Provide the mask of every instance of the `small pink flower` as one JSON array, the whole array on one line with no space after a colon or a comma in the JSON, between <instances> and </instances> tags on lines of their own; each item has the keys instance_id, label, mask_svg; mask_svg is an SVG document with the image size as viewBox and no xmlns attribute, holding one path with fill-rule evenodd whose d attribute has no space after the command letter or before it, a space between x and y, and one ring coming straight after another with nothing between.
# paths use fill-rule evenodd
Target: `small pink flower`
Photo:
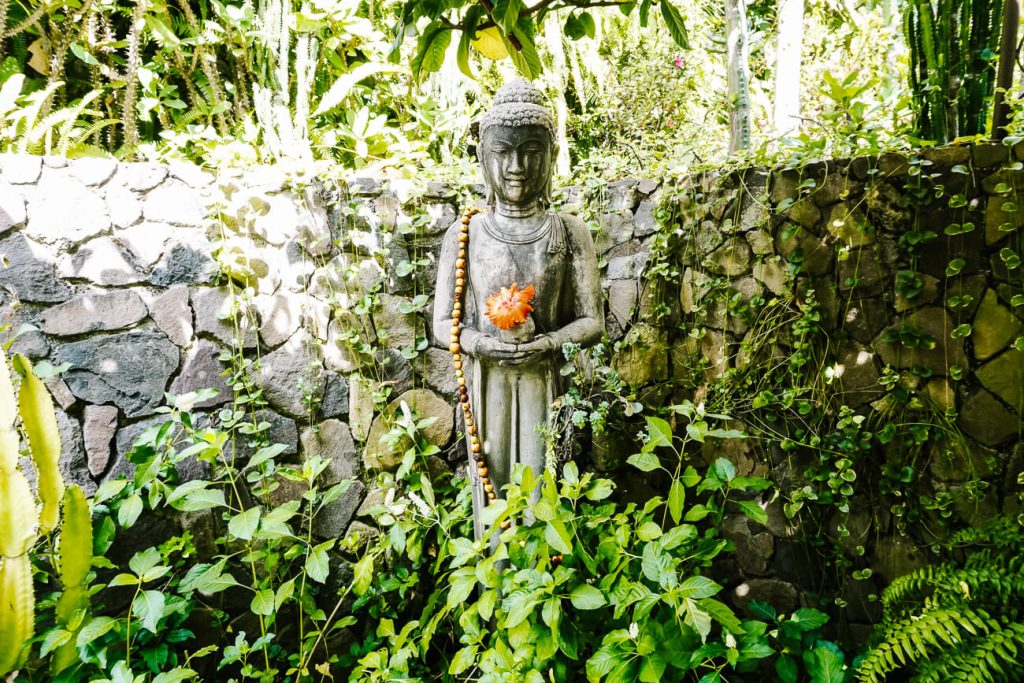
<instances>
[{"instance_id":1,"label":"small pink flower","mask_svg":"<svg viewBox=\"0 0 1024 683\"><path fill-rule=\"evenodd\" d=\"M683 68L683 61L682 57L676 57L673 62L674 66L681 69Z\"/></svg>"},{"instance_id":2,"label":"small pink flower","mask_svg":"<svg viewBox=\"0 0 1024 683\"><path fill-rule=\"evenodd\" d=\"M666 121L666 127L670 127L669 128L674 126L675 121L670 119Z\"/></svg>"}]
</instances>

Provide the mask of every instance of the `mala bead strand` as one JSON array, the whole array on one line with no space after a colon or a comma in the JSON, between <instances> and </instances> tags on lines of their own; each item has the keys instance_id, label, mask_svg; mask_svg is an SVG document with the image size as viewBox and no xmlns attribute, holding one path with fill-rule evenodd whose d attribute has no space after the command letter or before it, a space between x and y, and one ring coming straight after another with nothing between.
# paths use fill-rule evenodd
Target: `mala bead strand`
<instances>
[{"instance_id":1,"label":"mala bead strand","mask_svg":"<svg viewBox=\"0 0 1024 683\"><path fill-rule=\"evenodd\" d=\"M490 502L497 498L497 493L489 475L481 445L469 398L462 358L461 340L463 305L463 296L465 285L470 220L480 210L475 208L467 208L461 220L459 239L459 249L455 264L455 282L453 306L451 311L452 323L450 338L450 351L452 355L458 387L458 399L463 411L471 455L477 467L477 473L483 485L484 492Z\"/></svg>"}]
</instances>

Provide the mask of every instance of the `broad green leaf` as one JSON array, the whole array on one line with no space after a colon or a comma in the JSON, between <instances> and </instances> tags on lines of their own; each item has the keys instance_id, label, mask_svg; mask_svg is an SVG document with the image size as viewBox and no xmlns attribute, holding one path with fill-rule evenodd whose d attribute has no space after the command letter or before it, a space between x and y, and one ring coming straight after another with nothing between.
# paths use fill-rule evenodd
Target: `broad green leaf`
<instances>
[{"instance_id":1,"label":"broad green leaf","mask_svg":"<svg viewBox=\"0 0 1024 683\"><path fill-rule=\"evenodd\" d=\"M501 60L509 56L508 49L500 30L493 26L477 32L475 39L471 40L471 45L486 58L496 61Z\"/></svg>"},{"instance_id":2,"label":"broad green leaf","mask_svg":"<svg viewBox=\"0 0 1024 683\"><path fill-rule=\"evenodd\" d=\"M828 615L818 610L811 608L802 608L795 611L790 618L789 622L795 624L802 631L812 631L825 625L829 619Z\"/></svg>"},{"instance_id":3,"label":"broad green leaf","mask_svg":"<svg viewBox=\"0 0 1024 683\"><path fill-rule=\"evenodd\" d=\"M735 467L732 462L724 458L717 458L712 465L712 471L717 478L725 482L730 482L736 475Z\"/></svg>"},{"instance_id":4,"label":"broad green leaf","mask_svg":"<svg viewBox=\"0 0 1024 683\"><path fill-rule=\"evenodd\" d=\"M567 554L572 554L571 538L564 524L560 522L550 522L546 525L545 532L545 539L548 544L560 553Z\"/></svg>"},{"instance_id":5,"label":"broad green leaf","mask_svg":"<svg viewBox=\"0 0 1024 683\"><path fill-rule=\"evenodd\" d=\"M165 604L165 597L163 592L155 590L147 590L140 593L132 604L132 611L140 620L145 628L153 633L157 633L158 623L162 616Z\"/></svg>"},{"instance_id":6,"label":"broad green leaf","mask_svg":"<svg viewBox=\"0 0 1024 683\"><path fill-rule=\"evenodd\" d=\"M179 683L182 681L197 679L198 673L193 669L181 667L177 667L172 670L160 673L152 679L152 683Z\"/></svg>"},{"instance_id":7,"label":"broad green leaf","mask_svg":"<svg viewBox=\"0 0 1024 683\"><path fill-rule=\"evenodd\" d=\"M835 651L819 643L815 649L803 652L803 659L809 675L814 683L843 683L845 679L845 669L843 656Z\"/></svg>"},{"instance_id":8,"label":"broad green leaf","mask_svg":"<svg viewBox=\"0 0 1024 683\"><path fill-rule=\"evenodd\" d=\"M712 598L705 598L698 601L699 606L727 630L734 634L741 634L745 632L740 621L729 607L722 603Z\"/></svg>"},{"instance_id":9,"label":"broad green leaf","mask_svg":"<svg viewBox=\"0 0 1024 683\"><path fill-rule=\"evenodd\" d=\"M586 669L587 676L592 680L598 680L609 674L620 662L619 656L613 648L609 646L603 646L589 659L587 660Z\"/></svg>"},{"instance_id":10,"label":"broad green leaf","mask_svg":"<svg viewBox=\"0 0 1024 683\"><path fill-rule=\"evenodd\" d=\"M471 645L463 648L458 651L453 658L448 670L448 673L452 675L459 675L465 671L474 664L477 649L476 646Z\"/></svg>"},{"instance_id":11,"label":"broad green leaf","mask_svg":"<svg viewBox=\"0 0 1024 683\"><path fill-rule=\"evenodd\" d=\"M654 416L645 416L649 436L649 440L646 445L651 448L667 446L671 446L672 442L672 432L669 423L664 419Z\"/></svg>"},{"instance_id":12,"label":"broad green leaf","mask_svg":"<svg viewBox=\"0 0 1024 683\"><path fill-rule=\"evenodd\" d=\"M760 506L756 501L742 500L744 501L737 501L737 505L748 518L761 525L765 525L768 520L768 512Z\"/></svg>"},{"instance_id":13,"label":"broad green leaf","mask_svg":"<svg viewBox=\"0 0 1024 683\"><path fill-rule=\"evenodd\" d=\"M255 506L232 517L228 523L228 533L238 539L247 540L251 540L258 525L261 513L261 507Z\"/></svg>"},{"instance_id":14,"label":"broad green leaf","mask_svg":"<svg viewBox=\"0 0 1024 683\"><path fill-rule=\"evenodd\" d=\"M657 456L653 453L649 451L644 451L632 455L627 458L627 462L643 472L650 472L656 469L660 468L660 462Z\"/></svg>"},{"instance_id":15,"label":"broad green leaf","mask_svg":"<svg viewBox=\"0 0 1024 683\"><path fill-rule=\"evenodd\" d=\"M329 570L329 558L328 551L334 544L334 539L331 539L314 547L307 557L305 563L305 568L307 573L311 579L319 583L324 583L327 578Z\"/></svg>"},{"instance_id":16,"label":"broad green leaf","mask_svg":"<svg viewBox=\"0 0 1024 683\"><path fill-rule=\"evenodd\" d=\"M574 607L583 610L591 610L599 608L608 603L604 595L600 590L593 586L586 584L580 584L572 590L569 597Z\"/></svg>"},{"instance_id":17,"label":"broad green leaf","mask_svg":"<svg viewBox=\"0 0 1024 683\"><path fill-rule=\"evenodd\" d=\"M251 611L255 614L265 616L273 615L275 603L275 594L273 590L268 588L264 588L257 591L252 600L250 606Z\"/></svg>"},{"instance_id":18,"label":"broad green leaf","mask_svg":"<svg viewBox=\"0 0 1024 683\"><path fill-rule=\"evenodd\" d=\"M689 49L688 35L685 23L678 9L667 0L661 0L660 5L662 15L665 21L671 36L678 46L684 49Z\"/></svg>"},{"instance_id":19,"label":"broad green leaf","mask_svg":"<svg viewBox=\"0 0 1024 683\"><path fill-rule=\"evenodd\" d=\"M446 52L451 40L451 28L435 22L426 26L418 41L417 50L412 62L412 70L415 80L421 80L426 74L439 71L444 62Z\"/></svg>"},{"instance_id":20,"label":"broad green leaf","mask_svg":"<svg viewBox=\"0 0 1024 683\"><path fill-rule=\"evenodd\" d=\"M203 488L189 494L179 501L174 507L179 510L187 512L199 511L226 506L224 492L219 489L211 489Z\"/></svg>"},{"instance_id":21,"label":"broad green leaf","mask_svg":"<svg viewBox=\"0 0 1024 683\"><path fill-rule=\"evenodd\" d=\"M366 554L359 560L353 568L354 577L353 588L356 595L363 595L369 587L372 581L373 575L373 556L370 554Z\"/></svg>"},{"instance_id":22,"label":"broad green leaf","mask_svg":"<svg viewBox=\"0 0 1024 683\"><path fill-rule=\"evenodd\" d=\"M682 596L694 599L700 599L712 597L721 591L722 587L714 581L706 577L700 576L691 576L680 583L678 589Z\"/></svg>"},{"instance_id":23,"label":"broad green leaf","mask_svg":"<svg viewBox=\"0 0 1024 683\"><path fill-rule=\"evenodd\" d=\"M681 480L677 479L672 482L669 492L667 501L670 514L674 523L678 524L682 517L682 513L685 502L685 486Z\"/></svg>"}]
</instances>

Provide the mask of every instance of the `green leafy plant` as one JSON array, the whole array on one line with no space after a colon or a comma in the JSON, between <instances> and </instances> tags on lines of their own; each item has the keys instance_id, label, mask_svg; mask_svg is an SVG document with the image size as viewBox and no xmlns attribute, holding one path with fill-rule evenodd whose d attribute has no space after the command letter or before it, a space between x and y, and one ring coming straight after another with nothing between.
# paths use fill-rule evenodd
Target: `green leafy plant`
<instances>
[{"instance_id":1,"label":"green leafy plant","mask_svg":"<svg viewBox=\"0 0 1024 683\"><path fill-rule=\"evenodd\" d=\"M894 579L882 594L883 620L875 629L872 646L857 666L857 680L870 682L890 680L890 676L901 675L915 681L937 681L956 680L973 681L1014 680L1019 672L1019 651L1024 645L1024 624L1020 607L1024 602L1024 529L1018 521L998 516L982 527L968 529L953 536L944 546L951 558L939 564L930 565Z\"/></svg>"}]
</instances>

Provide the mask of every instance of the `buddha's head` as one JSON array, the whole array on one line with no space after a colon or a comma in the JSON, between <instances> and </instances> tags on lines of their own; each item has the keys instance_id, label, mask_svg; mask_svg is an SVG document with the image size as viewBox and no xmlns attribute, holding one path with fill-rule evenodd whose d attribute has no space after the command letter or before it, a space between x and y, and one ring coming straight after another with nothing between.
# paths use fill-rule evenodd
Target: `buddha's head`
<instances>
[{"instance_id":1,"label":"buddha's head","mask_svg":"<svg viewBox=\"0 0 1024 683\"><path fill-rule=\"evenodd\" d=\"M497 201L512 207L526 207L538 201L543 205L549 204L553 155L555 151L554 120L542 93L530 83L519 79L507 83L496 93L492 107L481 120L479 153L487 194L487 203L494 207Z\"/></svg>"}]
</instances>

